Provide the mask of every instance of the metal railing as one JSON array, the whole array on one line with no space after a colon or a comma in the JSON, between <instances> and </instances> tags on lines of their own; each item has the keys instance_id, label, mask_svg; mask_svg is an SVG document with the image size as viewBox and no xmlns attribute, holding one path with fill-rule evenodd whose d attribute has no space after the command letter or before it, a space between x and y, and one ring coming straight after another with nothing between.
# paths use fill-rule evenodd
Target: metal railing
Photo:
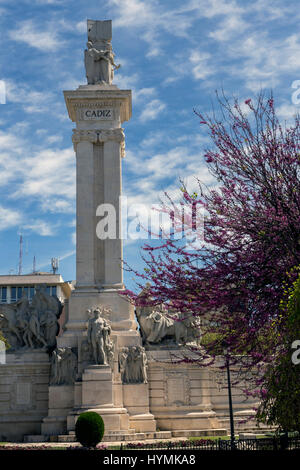
<instances>
[{"instance_id":1,"label":"metal railing","mask_svg":"<svg viewBox=\"0 0 300 470\"><path fill-rule=\"evenodd\" d=\"M121 445L121 450L180 450L223 451L229 451L233 450L244 451L267 451L298 450L300 453L300 437L288 437L283 436L279 437L246 439L237 439L234 444L234 449L232 449L232 444L230 440L219 439L215 440L208 440L202 439L198 441L174 441L149 443L127 444Z\"/></svg>"}]
</instances>

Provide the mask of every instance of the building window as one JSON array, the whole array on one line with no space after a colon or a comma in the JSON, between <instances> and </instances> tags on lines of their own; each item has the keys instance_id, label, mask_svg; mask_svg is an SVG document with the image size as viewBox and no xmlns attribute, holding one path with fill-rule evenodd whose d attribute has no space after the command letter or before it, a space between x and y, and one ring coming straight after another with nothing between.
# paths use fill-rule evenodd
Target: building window
<instances>
[{"instance_id":1,"label":"building window","mask_svg":"<svg viewBox=\"0 0 300 470\"><path fill-rule=\"evenodd\" d=\"M17 298L17 288L14 286L12 286L11 289L11 302L16 302Z\"/></svg>"},{"instance_id":2,"label":"building window","mask_svg":"<svg viewBox=\"0 0 300 470\"><path fill-rule=\"evenodd\" d=\"M17 290L17 300L20 300L22 297L23 289L22 287L18 287Z\"/></svg>"},{"instance_id":3,"label":"building window","mask_svg":"<svg viewBox=\"0 0 300 470\"><path fill-rule=\"evenodd\" d=\"M35 293L35 288L34 287L30 287L29 301L30 299L31 301Z\"/></svg>"},{"instance_id":4,"label":"building window","mask_svg":"<svg viewBox=\"0 0 300 470\"><path fill-rule=\"evenodd\" d=\"M21 299L24 294L28 300L31 301L35 294L35 286L11 286L10 289L10 302L12 303L17 301ZM4 287L0 287L0 303L7 303L8 297L7 293L8 291L6 286ZM46 291L48 295L52 296L56 296L57 294L57 286L47 286Z\"/></svg>"},{"instance_id":5,"label":"building window","mask_svg":"<svg viewBox=\"0 0 300 470\"><path fill-rule=\"evenodd\" d=\"M0 288L1 302L2 303L6 303L7 301L7 287L5 286L4 288L4 286Z\"/></svg>"}]
</instances>

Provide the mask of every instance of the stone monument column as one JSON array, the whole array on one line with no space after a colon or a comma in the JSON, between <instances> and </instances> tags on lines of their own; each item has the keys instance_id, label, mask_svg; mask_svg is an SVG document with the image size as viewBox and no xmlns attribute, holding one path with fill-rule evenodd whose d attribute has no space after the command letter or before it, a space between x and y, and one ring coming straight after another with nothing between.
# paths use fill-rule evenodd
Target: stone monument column
<instances>
[{"instance_id":1,"label":"stone monument column","mask_svg":"<svg viewBox=\"0 0 300 470\"><path fill-rule=\"evenodd\" d=\"M53 387L50 394L49 415L44 421L43 430L46 434L54 432L53 415L60 413L60 430L64 425L69 432L73 432L77 417L82 411L93 410L103 416L107 433L141 430L156 430L156 423L149 411L148 383L131 384L127 395L118 367L118 352L121 348L138 346L141 342L134 314L134 308L125 297L120 294L124 291L122 261L122 238L120 197L122 189L122 159L125 155L125 139L122 123L131 119L131 90L119 90L112 82L114 69L120 67L115 64L111 44L111 21L88 21L88 40L85 58L87 85L81 85L75 90L63 92L71 121L75 123L72 139L76 157L76 286L69 299L66 325L63 335L58 338L58 347L71 349L76 352L78 360L78 373L70 390L66 389L64 398L55 403L56 391ZM141 414L141 407L134 407L135 396L141 393L145 394L146 407ZM104 351L109 328L110 339ZM127 401L130 411L124 405L124 394ZM92 311L96 317L89 317ZM109 327L103 327L108 321ZM111 357L108 362L106 354Z\"/></svg>"},{"instance_id":2,"label":"stone monument column","mask_svg":"<svg viewBox=\"0 0 300 470\"><path fill-rule=\"evenodd\" d=\"M121 124L131 118L131 90L119 90L116 85L112 85L113 70L119 67L114 62L114 55L111 48L111 21L88 21L88 41L85 53L85 62L88 84L79 86L76 90L63 92L70 119L76 124L72 137L76 158L76 184L77 188L76 209L76 287L70 298L68 319L62 345L76 347L76 336L80 336L86 328L87 318L87 310L97 305L105 305L111 309L112 329L137 336L133 308L125 298L118 294L124 289L122 263L121 215L120 200L122 185L121 177L122 173L121 165L122 159L125 155L125 137Z\"/></svg>"},{"instance_id":3,"label":"stone monument column","mask_svg":"<svg viewBox=\"0 0 300 470\"><path fill-rule=\"evenodd\" d=\"M74 117L77 127L73 131L73 141L76 154L77 180L77 229L76 288L86 291L109 289L124 289L122 267L121 263L122 255L121 224L120 216L121 176L121 160L124 156L125 138L121 124L122 120L129 119L129 111L121 108L131 107L131 91L103 90L103 86L94 85L92 90L65 92L68 107L73 107ZM124 115L124 111L128 111L128 115Z\"/></svg>"}]
</instances>

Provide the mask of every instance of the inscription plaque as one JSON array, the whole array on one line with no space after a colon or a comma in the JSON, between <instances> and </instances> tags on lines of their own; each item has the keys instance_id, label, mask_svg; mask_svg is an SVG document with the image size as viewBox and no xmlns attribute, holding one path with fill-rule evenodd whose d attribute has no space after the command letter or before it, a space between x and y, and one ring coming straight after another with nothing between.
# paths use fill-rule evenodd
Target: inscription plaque
<instances>
[{"instance_id":1,"label":"inscription plaque","mask_svg":"<svg viewBox=\"0 0 300 470\"><path fill-rule=\"evenodd\" d=\"M113 109L111 108L85 108L81 109L81 116L83 120L107 120L105 119L112 120L113 118Z\"/></svg>"},{"instance_id":2,"label":"inscription plaque","mask_svg":"<svg viewBox=\"0 0 300 470\"><path fill-rule=\"evenodd\" d=\"M185 394L184 379L177 377L179 378L168 378L167 386L168 394L168 403L170 404L183 403L185 402Z\"/></svg>"},{"instance_id":3,"label":"inscription plaque","mask_svg":"<svg viewBox=\"0 0 300 470\"><path fill-rule=\"evenodd\" d=\"M29 383L17 383L16 403L19 405L29 405L31 402L31 384Z\"/></svg>"}]
</instances>

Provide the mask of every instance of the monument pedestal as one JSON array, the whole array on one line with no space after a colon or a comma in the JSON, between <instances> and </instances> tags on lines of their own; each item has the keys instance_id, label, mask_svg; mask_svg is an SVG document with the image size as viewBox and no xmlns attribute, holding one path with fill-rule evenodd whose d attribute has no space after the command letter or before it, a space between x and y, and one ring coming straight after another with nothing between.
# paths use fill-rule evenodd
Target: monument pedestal
<instances>
[{"instance_id":1,"label":"monument pedestal","mask_svg":"<svg viewBox=\"0 0 300 470\"><path fill-rule=\"evenodd\" d=\"M172 361L169 350L158 349L147 352L148 362L149 367L148 374L148 378L150 390L150 411L154 416L157 422L158 427L162 430L196 430L219 429L222 428L215 412L213 409L210 392L210 378L207 369L192 363L176 363L174 359ZM183 351L179 348L172 351L174 357L181 359L189 354L189 351Z\"/></svg>"},{"instance_id":2,"label":"monument pedestal","mask_svg":"<svg viewBox=\"0 0 300 470\"><path fill-rule=\"evenodd\" d=\"M70 411L74 405L74 385L49 385L49 407L48 416L43 419L42 426L42 435L54 435L65 434L67 430L67 416Z\"/></svg>"},{"instance_id":3,"label":"monument pedestal","mask_svg":"<svg viewBox=\"0 0 300 470\"><path fill-rule=\"evenodd\" d=\"M91 310L95 307L109 307L111 311L109 318L113 334L119 338L123 337L136 338L140 338L137 330L137 326L134 314L134 307L117 290L88 291L77 288L70 296L68 309L69 313L64 333L58 340L58 346L71 347L78 347L78 338L86 334L88 319L88 315L87 310ZM128 339L129 342L125 341L121 346L134 344L132 339Z\"/></svg>"},{"instance_id":4,"label":"monument pedestal","mask_svg":"<svg viewBox=\"0 0 300 470\"><path fill-rule=\"evenodd\" d=\"M156 431L156 422L153 415L149 411L149 384L123 384L123 394L124 406L127 410L129 414L130 428L134 430L139 433L146 432Z\"/></svg>"},{"instance_id":5,"label":"monument pedestal","mask_svg":"<svg viewBox=\"0 0 300 470\"><path fill-rule=\"evenodd\" d=\"M119 406L121 401L115 399L117 398L114 393L113 376L110 367L105 365L93 365L87 367L84 372L82 378L81 390L78 394L79 400L81 394L81 405L74 410L69 417L68 426L68 431L74 431L76 421L80 413L88 411L93 411L98 413L103 418L106 431L126 431L129 427L129 416L127 411L123 406ZM74 419L70 419L72 415Z\"/></svg>"}]
</instances>

